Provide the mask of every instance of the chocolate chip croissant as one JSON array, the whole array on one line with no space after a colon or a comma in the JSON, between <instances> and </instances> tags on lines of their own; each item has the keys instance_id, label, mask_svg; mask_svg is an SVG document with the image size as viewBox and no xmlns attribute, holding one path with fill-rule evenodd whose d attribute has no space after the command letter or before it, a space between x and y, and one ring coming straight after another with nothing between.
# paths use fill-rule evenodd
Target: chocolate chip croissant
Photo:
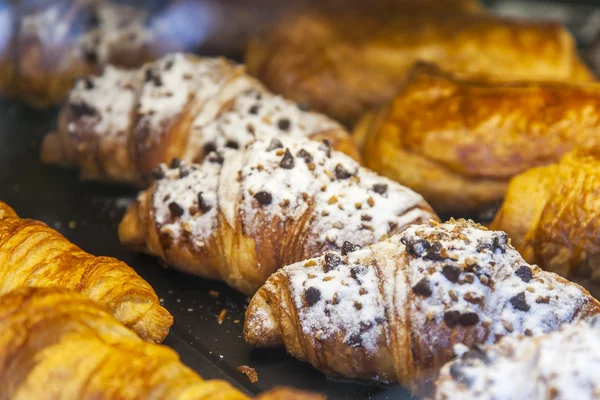
<instances>
[{"instance_id":1,"label":"chocolate chip croissant","mask_svg":"<svg viewBox=\"0 0 600 400\"><path fill-rule=\"evenodd\" d=\"M345 123L352 124L366 111L390 101L401 87L407 72L416 61L424 61L434 63L451 72L501 80L561 80L588 81L594 79L578 55L573 38L566 29L556 23L521 21L477 13L456 13L431 10L422 13L392 12L386 9L371 13L361 10L346 9L333 12L308 11L283 18L271 31L252 40L246 55L248 70L276 93L306 104Z\"/></svg>"},{"instance_id":2,"label":"chocolate chip croissant","mask_svg":"<svg viewBox=\"0 0 600 400\"><path fill-rule=\"evenodd\" d=\"M589 319L600 312L600 304L585 289L558 276L526 263L511 245L505 232L490 231L470 221L452 221L442 224L435 222L411 226L392 238L364 249L355 250L350 246L340 253L330 252L321 257L299 262L283 268L271 276L264 286L254 295L247 310L244 332L247 343L259 347L285 346L288 352L329 375L355 379L394 382L416 387L432 378L440 367L453 357L453 344L491 344L506 336L522 334L533 336L553 331L565 323Z\"/></svg>"},{"instance_id":3,"label":"chocolate chip croissant","mask_svg":"<svg viewBox=\"0 0 600 400\"><path fill-rule=\"evenodd\" d=\"M600 214L600 203L597 194L600 189L600 153L596 150L586 150L580 149L568 153L557 163L542 167L531 169L511 179L504 201L491 227L504 230L511 236L514 245L528 262L537 263L545 269L559 274L583 285L595 295L600 294L600 222L598 218Z\"/></svg>"},{"instance_id":4,"label":"chocolate chip croissant","mask_svg":"<svg viewBox=\"0 0 600 400\"><path fill-rule=\"evenodd\" d=\"M157 37L148 24L148 15L139 9L112 1L90 0L67 0L60 1L3 2L0 12L3 30L0 40L0 94L21 98L34 106L46 107L64 99L76 77L99 72L108 64L129 68L137 67L158 55Z\"/></svg>"},{"instance_id":5,"label":"chocolate chip croissant","mask_svg":"<svg viewBox=\"0 0 600 400\"><path fill-rule=\"evenodd\" d=\"M436 383L434 399L438 400L479 399L485 400L498 399L597 399L600 391L600 321L597 317L590 323L581 323L574 326L566 325L560 330L546 335L530 338L505 338L499 344L483 348L477 347L470 349L461 346L457 350L461 353L457 360L444 366Z\"/></svg>"},{"instance_id":6,"label":"chocolate chip croissant","mask_svg":"<svg viewBox=\"0 0 600 400\"><path fill-rule=\"evenodd\" d=\"M566 152L576 147L592 147L600 144L600 86L595 84L545 83L485 83L460 79L430 65L418 64L413 70L392 102L378 111L367 115L355 129L355 136L363 145L363 156L366 166L421 193L439 213L468 213L478 211L501 199L512 177L530 168L554 162Z\"/></svg>"},{"instance_id":7,"label":"chocolate chip croissant","mask_svg":"<svg viewBox=\"0 0 600 400\"><path fill-rule=\"evenodd\" d=\"M327 138L333 147L357 157L355 147L348 133L338 124L325 116L305 111L295 104L269 93L254 79L247 76L242 67L220 58L203 58L177 53L165 57L132 72L109 67L101 77L81 79L73 89L60 115L57 131L46 136L42 148L42 160L47 163L80 168L82 179L106 180L140 184L147 182L153 168L161 162L169 162L174 158L199 162L211 151L222 147L239 148L258 137L276 134L317 139Z\"/></svg>"},{"instance_id":8,"label":"chocolate chip croissant","mask_svg":"<svg viewBox=\"0 0 600 400\"><path fill-rule=\"evenodd\" d=\"M290 263L318 255L328 250L342 248L347 240L363 247L401 231L408 224L423 222L437 217L421 196L402 186L360 167L358 163L341 153L332 151L328 141L322 143L280 136L260 139L237 151L227 149L224 154L213 153L200 165L182 163L156 171L158 180L130 206L119 227L119 238L124 245L155 255L182 270L207 278L224 280L233 287L245 293L254 293L275 270Z\"/></svg>"},{"instance_id":9,"label":"chocolate chip croissant","mask_svg":"<svg viewBox=\"0 0 600 400\"><path fill-rule=\"evenodd\" d=\"M240 392L224 381L204 380L180 361L178 355L168 347L144 342L134 333L121 324L97 304L72 291L55 288L21 288L0 296L0 379L2 383L2 399L60 399L64 400L103 399L142 399L249 400L249 397ZM288 398L315 399L289 390L280 390L276 396L265 395L264 399Z\"/></svg>"},{"instance_id":10,"label":"chocolate chip croissant","mask_svg":"<svg viewBox=\"0 0 600 400\"><path fill-rule=\"evenodd\" d=\"M174 320L169 312L159 304L159 299L150 285L125 263L110 257L96 257L81 250L57 232L41 222L18 217L9 207L0 201L0 294L25 286L50 287L59 287L73 290L93 300L110 312L114 317L149 342L161 342L167 335Z\"/></svg>"}]
</instances>

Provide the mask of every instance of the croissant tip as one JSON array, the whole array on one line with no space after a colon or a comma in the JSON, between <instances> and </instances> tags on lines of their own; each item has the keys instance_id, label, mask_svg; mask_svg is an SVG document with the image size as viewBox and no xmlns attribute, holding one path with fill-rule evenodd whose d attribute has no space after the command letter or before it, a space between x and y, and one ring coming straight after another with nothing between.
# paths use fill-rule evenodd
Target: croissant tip
<instances>
[{"instance_id":1,"label":"croissant tip","mask_svg":"<svg viewBox=\"0 0 600 400\"><path fill-rule=\"evenodd\" d=\"M43 163L57 165L64 164L65 161L59 136L57 132L49 132L43 139L41 147L40 158Z\"/></svg>"},{"instance_id":2,"label":"croissant tip","mask_svg":"<svg viewBox=\"0 0 600 400\"><path fill-rule=\"evenodd\" d=\"M118 227L118 236L121 243L126 246L137 248L141 247L145 244L144 239L145 238L142 221L140 219L139 207L137 203L130 204Z\"/></svg>"},{"instance_id":3,"label":"croissant tip","mask_svg":"<svg viewBox=\"0 0 600 400\"><path fill-rule=\"evenodd\" d=\"M283 338L279 322L273 312L272 308L268 303L260 291L252 299L247 309L244 327L244 337L247 343L255 347L276 347L283 344Z\"/></svg>"}]
</instances>

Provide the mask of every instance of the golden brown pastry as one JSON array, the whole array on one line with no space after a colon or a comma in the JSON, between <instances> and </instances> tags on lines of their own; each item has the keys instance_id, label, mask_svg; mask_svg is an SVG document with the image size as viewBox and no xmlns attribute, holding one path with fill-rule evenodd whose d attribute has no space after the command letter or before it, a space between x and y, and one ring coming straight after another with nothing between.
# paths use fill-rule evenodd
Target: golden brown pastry
<instances>
[{"instance_id":1,"label":"golden brown pastry","mask_svg":"<svg viewBox=\"0 0 600 400\"><path fill-rule=\"evenodd\" d=\"M587 150L579 149L566 154L558 163L531 169L513 178L510 183L502 206L492 224L492 228L504 230L511 236L514 245L528 262L537 263L545 269L559 274L582 284L595 295L600 294L600 199L598 195L600 188L600 153L596 150Z\"/></svg>"},{"instance_id":2,"label":"golden brown pastry","mask_svg":"<svg viewBox=\"0 0 600 400\"><path fill-rule=\"evenodd\" d=\"M590 323L581 323L574 326L566 325L560 330L546 335L530 338L505 338L499 344L483 348L477 347L470 349L462 346L458 349L460 356L454 361L445 365L436 383L435 400L479 399L483 400L514 399L537 399L544 400L559 399L570 400L597 399L600 389L600 319L596 318Z\"/></svg>"},{"instance_id":3,"label":"golden brown pastry","mask_svg":"<svg viewBox=\"0 0 600 400\"><path fill-rule=\"evenodd\" d=\"M275 273L254 296L247 309L244 333L247 343L259 347L284 346L293 356L306 361L328 375L354 379L396 382L415 387L433 377L439 368L453 357L453 345L493 344L503 337L522 334L534 336L553 331L565 323L587 320L600 313L600 304L585 289L559 276L526 263L511 245L506 233L491 231L469 221L459 220L441 224L434 222L411 226L392 238L364 249L339 253L330 252L321 257L292 264Z\"/></svg>"},{"instance_id":4,"label":"golden brown pastry","mask_svg":"<svg viewBox=\"0 0 600 400\"><path fill-rule=\"evenodd\" d=\"M414 68L396 97L390 104L362 119L355 131L357 141L363 143L363 156L366 166L421 193L438 212L462 213L476 211L502 198L511 177L533 167L557 161L562 154L578 146L591 147L600 144L600 85L546 82L530 83L485 83L461 80L429 65L420 64Z\"/></svg>"},{"instance_id":5,"label":"golden brown pastry","mask_svg":"<svg viewBox=\"0 0 600 400\"><path fill-rule=\"evenodd\" d=\"M42 148L42 160L48 163L80 168L82 179L108 180L141 184L149 179L153 167L162 162L169 162L175 158L190 161L200 161L210 152L224 147L241 148L256 138L268 135L307 137L317 140L328 139L333 147L357 158L357 151L349 134L337 123L322 115L305 111L296 104L268 92L254 79L245 75L243 67L220 58L201 58L190 55L172 54L134 71L130 71L108 68L101 77L83 79L76 84L60 116L57 131L46 136Z\"/></svg>"},{"instance_id":6,"label":"golden brown pastry","mask_svg":"<svg viewBox=\"0 0 600 400\"><path fill-rule=\"evenodd\" d=\"M320 143L305 139L280 136L276 138L257 139L242 150L225 150L223 154L213 153L202 165L182 163L169 169L162 167L153 186L139 195L137 201L130 206L119 227L119 238L124 245L159 257L180 269L206 278L223 280L233 287L247 294L254 293L275 270L287 264L318 255L328 250L345 248L347 240L363 247L401 231L408 224L423 222L437 217L421 196L398 184L360 167L358 163L343 154L331 150L328 142Z\"/></svg>"},{"instance_id":7,"label":"golden brown pastry","mask_svg":"<svg viewBox=\"0 0 600 400\"><path fill-rule=\"evenodd\" d=\"M100 72L108 64L129 68L136 67L157 56L153 34L148 26L146 13L138 9L111 1L91 0L69 0L61 1L5 2L0 13L3 25L9 24L0 36L0 93L20 98L35 106L45 107L56 103L64 98L76 77Z\"/></svg>"},{"instance_id":8,"label":"golden brown pastry","mask_svg":"<svg viewBox=\"0 0 600 400\"><path fill-rule=\"evenodd\" d=\"M168 347L144 342L134 333L125 327L95 303L71 291L54 288L21 288L0 296L0 377L3 383L0 399L60 399L64 400L107 399L250 400L247 396L223 381L211 380L205 381L180 361L178 355ZM314 397L282 389L272 395L266 394L262 399L310 399Z\"/></svg>"},{"instance_id":9,"label":"golden brown pastry","mask_svg":"<svg viewBox=\"0 0 600 400\"><path fill-rule=\"evenodd\" d=\"M59 287L73 290L95 301L106 309L118 320L141 336L145 340L152 342L161 342L167 335L173 319L169 312L159 304L158 298L151 286L130 267L119 260L109 257L96 257L81 250L57 232L41 222L27 219L21 219L4 203L0 202L0 295L22 286Z\"/></svg>"},{"instance_id":10,"label":"golden brown pastry","mask_svg":"<svg viewBox=\"0 0 600 400\"><path fill-rule=\"evenodd\" d=\"M518 21L483 14L471 13L426 12L417 14L386 12L369 13L347 10L338 12L304 12L285 18L266 34L258 37L250 43L246 58L249 72L255 75L276 93L310 106L345 123L353 123L366 110L379 106L392 98L402 85L407 72L416 61L434 62L448 71L503 80L561 80L588 81L594 79L578 56L574 40L565 28L555 23Z\"/></svg>"}]
</instances>

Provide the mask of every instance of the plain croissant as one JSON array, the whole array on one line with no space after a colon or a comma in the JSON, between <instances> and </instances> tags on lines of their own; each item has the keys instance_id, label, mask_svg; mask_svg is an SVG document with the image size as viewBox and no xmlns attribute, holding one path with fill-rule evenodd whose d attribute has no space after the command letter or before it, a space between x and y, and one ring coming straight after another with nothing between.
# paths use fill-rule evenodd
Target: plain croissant
<instances>
[{"instance_id":1,"label":"plain croissant","mask_svg":"<svg viewBox=\"0 0 600 400\"><path fill-rule=\"evenodd\" d=\"M555 399L570 400L588 400L597 399L600 393L600 320L596 318L590 323L581 323L574 326L566 325L560 330L546 335L530 338L505 338L499 344L483 348L477 346L471 349L461 346L457 349L460 353L458 359L444 366L436 383L435 400L449 400L470 399L493 400L534 399L547 400Z\"/></svg>"},{"instance_id":2,"label":"plain croissant","mask_svg":"<svg viewBox=\"0 0 600 400\"><path fill-rule=\"evenodd\" d=\"M600 144L600 85L550 82L522 82L518 83L480 82L458 78L431 65L419 64L414 67L392 102L373 113L366 115L355 129L355 138L363 144L363 157L366 166L421 193L439 213L466 213L476 212L502 199L511 178L527 169L557 161L564 153L576 147L592 147Z\"/></svg>"},{"instance_id":3,"label":"plain croissant","mask_svg":"<svg viewBox=\"0 0 600 400\"><path fill-rule=\"evenodd\" d=\"M558 276L526 263L511 245L506 233L487 230L471 221L459 220L441 224L432 221L428 224L410 226L401 233L383 242L355 251L350 247L341 253L330 252L321 257L300 262L283 268L274 274L252 299L247 310L244 333L246 341L253 346L264 347L285 346L288 352L329 375L355 379L394 382L416 387L435 376L438 369L453 356L452 347L456 344L491 344L506 336L521 334L533 336L556 330L564 323L589 319L600 312L600 305L585 289Z\"/></svg>"},{"instance_id":4,"label":"plain croissant","mask_svg":"<svg viewBox=\"0 0 600 400\"><path fill-rule=\"evenodd\" d=\"M131 205L119 226L119 238L124 245L158 256L182 270L207 278L223 280L244 293L254 293L276 269L293 262L318 255L328 250L342 248L346 240L365 247L400 231L409 224L423 222L436 216L421 196L404 187L362 168L352 159L331 149L327 140L323 143L280 136L257 140L241 150L214 153L201 165L181 163L167 170L164 166L156 173L158 180Z\"/></svg>"},{"instance_id":5,"label":"plain croissant","mask_svg":"<svg viewBox=\"0 0 600 400\"><path fill-rule=\"evenodd\" d=\"M320 140L327 137L333 147L357 157L357 151L348 133L338 124L325 116L305 111L297 105L266 91L259 82L245 74L243 67L220 58L200 58L192 55L172 54L134 71L107 68L102 76L78 80L59 118L58 129L44 138L41 157L44 162L70 167L79 167L83 179L106 180L140 184L147 182L154 167L162 162L170 162L174 159L200 162L211 151L226 147L241 148L256 138L266 135L278 134Z\"/></svg>"},{"instance_id":6,"label":"plain croissant","mask_svg":"<svg viewBox=\"0 0 600 400\"><path fill-rule=\"evenodd\" d=\"M567 154L557 163L542 167L531 169L513 178L510 183L503 204L492 224L492 228L506 231L512 239L515 247L528 262L537 263L545 269L559 274L583 285L595 295L600 294L600 221L597 217L600 213L600 200L597 194L600 190L600 153L596 150L578 149Z\"/></svg>"},{"instance_id":7,"label":"plain croissant","mask_svg":"<svg viewBox=\"0 0 600 400\"><path fill-rule=\"evenodd\" d=\"M0 399L57 399L65 400L104 399L217 400L250 400L247 396L237 390L224 381L204 380L180 361L178 355L168 347L144 342L134 333L121 324L97 304L72 291L55 288L21 288L0 296L0 378L2 384ZM260 397L265 399L313 399L320 398L283 389Z\"/></svg>"},{"instance_id":8,"label":"plain croissant","mask_svg":"<svg viewBox=\"0 0 600 400\"><path fill-rule=\"evenodd\" d=\"M54 286L70 289L90 298L105 308L117 319L140 335L143 339L153 342L161 342L167 335L174 320L169 312L159 304L159 299L151 286L130 267L119 260L109 257L96 257L83 251L54 230L39 221L18 218L14 211L0 201L0 295L23 286L34 286L43 287Z\"/></svg>"}]
</instances>

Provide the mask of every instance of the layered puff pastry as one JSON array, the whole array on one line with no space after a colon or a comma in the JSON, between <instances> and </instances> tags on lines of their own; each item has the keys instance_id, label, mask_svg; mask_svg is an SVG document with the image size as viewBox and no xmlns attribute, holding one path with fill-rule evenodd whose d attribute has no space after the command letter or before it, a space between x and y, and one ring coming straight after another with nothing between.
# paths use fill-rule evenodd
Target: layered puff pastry
<instances>
[{"instance_id":1,"label":"layered puff pastry","mask_svg":"<svg viewBox=\"0 0 600 400\"><path fill-rule=\"evenodd\" d=\"M352 159L331 149L328 141L321 142L281 136L259 139L242 149L210 154L203 164L176 163L169 168L163 165L156 172L154 185L139 195L137 201L130 206L119 227L119 238L124 245L162 258L167 263L180 269L206 278L223 280L233 287L247 294L253 294L275 270L287 264L318 255L328 250L345 248L347 240L358 246L369 245L401 231L405 226L438 218L421 196L398 184L361 167Z\"/></svg>"},{"instance_id":2,"label":"layered puff pastry","mask_svg":"<svg viewBox=\"0 0 600 400\"><path fill-rule=\"evenodd\" d=\"M322 115L306 111L303 107L268 92L259 82L245 74L243 67L220 58L204 58L177 53L167 56L133 71L129 71L108 67L101 77L83 79L76 83L60 115L57 131L46 136L42 146L42 160L47 163L80 168L82 179L105 180L142 185L149 180L153 167L162 162L168 163L175 159L199 162L210 152L226 147L237 149L258 138L267 135L306 137L317 140L327 138L333 147L356 157L357 151L350 135L337 123Z\"/></svg>"},{"instance_id":3,"label":"layered puff pastry","mask_svg":"<svg viewBox=\"0 0 600 400\"><path fill-rule=\"evenodd\" d=\"M590 81L593 77L578 55L574 41L566 29L556 23L519 21L478 13L454 13L429 11L421 13L367 12L346 10L335 12L306 11L284 18L274 28L252 40L246 54L247 69L276 93L310 106L347 124L355 122L363 112L381 105L391 99L401 87L407 72L416 61L434 62L451 72L499 80L557 80Z\"/></svg>"},{"instance_id":4,"label":"layered puff pastry","mask_svg":"<svg viewBox=\"0 0 600 400\"><path fill-rule=\"evenodd\" d=\"M329 252L322 256L287 266L275 273L253 297L246 312L244 335L250 345L261 347L284 346L293 356L306 361L328 375L353 379L398 382L416 389L435 376L439 368L453 358L453 345L493 344L503 337L521 335L534 336L557 330L562 324L589 320L600 312L600 304L585 289L557 275L528 264L511 245L506 233L488 230L470 221L452 221L442 224L433 221L428 224L411 226L392 238L364 249L355 250L351 247L341 253Z\"/></svg>"},{"instance_id":5,"label":"layered puff pastry","mask_svg":"<svg viewBox=\"0 0 600 400\"><path fill-rule=\"evenodd\" d=\"M158 297L150 285L125 263L110 257L96 257L81 250L57 232L41 222L17 217L13 210L0 201L0 295L22 286L57 287L71 289L93 300L103 307L122 323L134 331L143 339L152 342L161 342L167 335L174 320L167 310L160 305Z\"/></svg>"},{"instance_id":6,"label":"layered puff pastry","mask_svg":"<svg viewBox=\"0 0 600 400\"><path fill-rule=\"evenodd\" d=\"M148 16L145 12L130 6L112 1L90 0L68 0L61 1L4 2L0 10L0 17L4 31L0 38L0 94L17 97L37 107L45 107L61 101L70 89L74 78L99 72L108 64L129 68L137 67L158 55L154 34L148 25Z\"/></svg>"},{"instance_id":7,"label":"layered puff pastry","mask_svg":"<svg viewBox=\"0 0 600 400\"><path fill-rule=\"evenodd\" d=\"M459 358L443 368L437 381L433 400L479 399L483 400L518 399L539 399L590 400L599 398L600 389L600 319L596 318L590 323L581 323L575 326L565 325L561 330L538 337L528 338L505 338L499 344L483 348L475 347L471 349L461 346L457 350Z\"/></svg>"},{"instance_id":8,"label":"layered puff pastry","mask_svg":"<svg viewBox=\"0 0 600 400\"><path fill-rule=\"evenodd\" d=\"M590 150L579 149L566 154L558 163L531 169L513 178L510 183L503 203L491 226L495 229L505 230L511 236L514 245L528 262L537 263L545 269L562 275L583 285L595 295L600 295L600 219L600 200L597 195L600 190L600 152L594 149Z\"/></svg>"},{"instance_id":9,"label":"layered puff pastry","mask_svg":"<svg viewBox=\"0 0 600 400\"><path fill-rule=\"evenodd\" d=\"M232 400L250 400L247 396L237 390L224 381L204 380L180 361L178 355L168 347L144 342L134 333L121 324L96 303L74 292L56 288L20 288L0 297L0 379L3 383L0 399L47 399L78 400L91 399ZM288 399L314 400L319 398L283 389L264 395L263 400Z\"/></svg>"},{"instance_id":10,"label":"layered puff pastry","mask_svg":"<svg viewBox=\"0 0 600 400\"><path fill-rule=\"evenodd\" d=\"M486 83L460 79L431 65L419 64L414 67L399 92L391 103L364 117L355 129L356 140L362 144L362 153L366 166L421 193L439 213L468 213L483 209L502 198L512 177L530 168L554 162L566 152L576 147L592 147L600 144L600 86L593 84L580 84L549 82L525 83Z\"/></svg>"}]
</instances>

